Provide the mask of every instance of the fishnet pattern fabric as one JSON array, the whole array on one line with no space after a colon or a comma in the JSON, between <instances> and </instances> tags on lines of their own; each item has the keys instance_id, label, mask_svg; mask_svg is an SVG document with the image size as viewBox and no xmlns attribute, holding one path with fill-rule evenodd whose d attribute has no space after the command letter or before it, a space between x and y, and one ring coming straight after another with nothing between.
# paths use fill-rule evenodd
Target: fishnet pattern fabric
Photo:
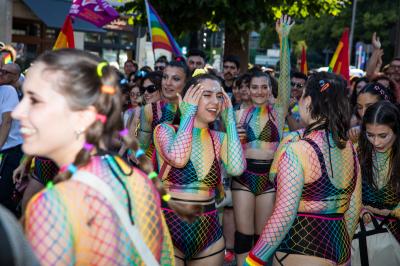
<instances>
[{"instance_id":1,"label":"fishnet pattern fabric","mask_svg":"<svg viewBox=\"0 0 400 266\"><path fill-rule=\"evenodd\" d=\"M166 220L171 233L174 245L183 253L185 254L185 259L189 260L208 247L217 241L222 237L222 229L219 223L218 214L216 210L208 213L205 213L200 216L192 223L188 223L182 219L171 210L167 209L163 209Z\"/></svg>"},{"instance_id":2,"label":"fishnet pattern fabric","mask_svg":"<svg viewBox=\"0 0 400 266\"><path fill-rule=\"evenodd\" d=\"M285 139L277 152L271 169L272 175L276 180L276 201L273 213L267 223L259 240L251 252L251 257L266 261L275 251L290 231L291 242L286 242L285 250L292 249L296 253L299 247L303 248L301 254L315 256L324 255L323 258L345 260L350 252L349 246L343 242L341 247L336 243L351 238L354 231L361 205L361 183L356 155L350 143L342 150L335 147L328 148L325 131L314 131L307 135L307 140L300 137L301 133L288 135L289 140ZM318 242L313 242L322 237L314 238L315 234L327 234L324 238L324 252L320 253L313 251L308 253L307 247L318 246ZM336 214L342 218L335 220L317 218L329 214ZM326 167L332 160L332 165L341 165L341 169L333 169L333 176L331 176L330 168ZM314 219L301 218L298 212L306 213ZM293 234L299 234L303 238L293 238ZM329 247L334 247L335 250L328 254ZM335 233L339 234L333 238L329 235ZM330 134L329 135L330 143L334 143ZM329 149L332 157L329 160Z\"/></svg>"},{"instance_id":3,"label":"fishnet pattern fabric","mask_svg":"<svg viewBox=\"0 0 400 266\"><path fill-rule=\"evenodd\" d=\"M283 241L277 250L283 252L314 256L328 259L337 263L341 264L349 260L351 253L351 241L347 233L344 219L337 220L326 217L317 217L297 216L291 228Z\"/></svg>"},{"instance_id":4,"label":"fishnet pattern fabric","mask_svg":"<svg viewBox=\"0 0 400 266\"><path fill-rule=\"evenodd\" d=\"M396 192L393 186L388 182L389 178L388 177L390 165L388 160L391 154L389 149L389 152L383 153L378 153L373 156L373 164L375 165L374 178L378 184L377 188L371 185L364 178L362 184L362 197L363 205L368 206L379 209L384 209L393 210L399 208L400 200L400 196ZM397 240L400 244L400 221L398 217L391 217L390 221L387 223L387 227Z\"/></svg>"},{"instance_id":5,"label":"fishnet pattern fabric","mask_svg":"<svg viewBox=\"0 0 400 266\"><path fill-rule=\"evenodd\" d=\"M58 184L54 188L46 189L35 196L28 205L26 214L25 227L28 238L42 265L145 265L136 251L113 209L105 198L96 191L77 181L69 180ZM132 207L131 215L144 240L158 261L163 265L170 265L174 263L172 243L162 215L158 195L152 184L144 174L137 169L131 170L120 158L104 157L94 157L89 165L81 169L93 173L109 185L123 206L128 206L128 199ZM128 190L129 198L126 192L113 173L117 173Z\"/></svg>"},{"instance_id":6,"label":"fishnet pattern fabric","mask_svg":"<svg viewBox=\"0 0 400 266\"><path fill-rule=\"evenodd\" d=\"M247 136L247 142L252 142L258 140L264 142L279 142L279 135L278 130L272 119L271 115L271 111L268 105L261 107L251 107L249 117L250 115L250 119L245 125ZM261 120L263 120L268 116L270 117L266 122L261 129L262 124ZM257 137L255 132L259 133Z\"/></svg>"},{"instance_id":7,"label":"fishnet pattern fabric","mask_svg":"<svg viewBox=\"0 0 400 266\"><path fill-rule=\"evenodd\" d=\"M52 161L48 159L41 157L35 157L34 167L33 172L34 178L44 185L45 185L55 177L59 170L56 164Z\"/></svg>"},{"instance_id":8,"label":"fishnet pattern fabric","mask_svg":"<svg viewBox=\"0 0 400 266\"><path fill-rule=\"evenodd\" d=\"M251 168L248 166L247 168L241 176L237 178L235 178L235 180L249 189L255 196L262 194L267 191L273 188L274 187L274 183L269 179L269 172L271 165L272 164L266 164L265 167L266 168L266 172L262 173L258 173L250 171Z\"/></svg>"}]
</instances>

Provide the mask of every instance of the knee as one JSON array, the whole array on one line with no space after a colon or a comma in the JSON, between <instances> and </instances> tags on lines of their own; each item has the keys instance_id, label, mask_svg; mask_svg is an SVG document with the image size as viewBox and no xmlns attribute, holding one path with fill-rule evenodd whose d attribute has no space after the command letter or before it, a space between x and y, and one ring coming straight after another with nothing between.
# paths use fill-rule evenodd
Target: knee
<instances>
[{"instance_id":1,"label":"knee","mask_svg":"<svg viewBox=\"0 0 400 266\"><path fill-rule=\"evenodd\" d=\"M240 254L249 252L253 246L254 235L246 235L237 231L235 233L235 237L234 250L236 254Z\"/></svg>"}]
</instances>

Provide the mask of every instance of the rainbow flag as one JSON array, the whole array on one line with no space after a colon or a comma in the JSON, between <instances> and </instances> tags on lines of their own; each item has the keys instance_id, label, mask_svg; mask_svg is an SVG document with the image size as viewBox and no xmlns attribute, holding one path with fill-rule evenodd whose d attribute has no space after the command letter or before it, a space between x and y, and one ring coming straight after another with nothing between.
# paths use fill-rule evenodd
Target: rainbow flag
<instances>
[{"instance_id":1,"label":"rainbow flag","mask_svg":"<svg viewBox=\"0 0 400 266\"><path fill-rule=\"evenodd\" d=\"M306 54L306 50L304 46L302 48L301 58L300 67L300 71L306 75L308 75L308 68Z\"/></svg>"},{"instance_id":2,"label":"rainbow flag","mask_svg":"<svg viewBox=\"0 0 400 266\"><path fill-rule=\"evenodd\" d=\"M2 60L3 60L3 64L9 64L13 63L13 61L12 57L11 52L6 51L8 50L3 50L2 53L4 53Z\"/></svg>"},{"instance_id":3,"label":"rainbow flag","mask_svg":"<svg viewBox=\"0 0 400 266\"><path fill-rule=\"evenodd\" d=\"M154 53L159 52L162 54L164 52L178 56L182 56L181 50L179 46L164 23L159 16L152 5L146 0L145 2L146 6L148 20L148 24L150 29L150 35L152 43ZM162 51L156 51L160 49Z\"/></svg>"},{"instance_id":4,"label":"rainbow flag","mask_svg":"<svg viewBox=\"0 0 400 266\"><path fill-rule=\"evenodd\" d=\"M337 74L341 74L348 82L350 78L349 71L349 28L345 28L340 41L333 56L329 65L328 72L333 72Z\"/></svg>"},{"instance_id":5,"label":"rainbow flag","mask_svg":"<svg viewBox=\"0 0 400 266\"><path fill-rule=\"evenodd\" d=\"M57 39L53 48L53 50L64 48L75 48L74 41L73 29L71 16L67 15L66 19L62 28L61 29Z\"/></svg>"}]
</instances>

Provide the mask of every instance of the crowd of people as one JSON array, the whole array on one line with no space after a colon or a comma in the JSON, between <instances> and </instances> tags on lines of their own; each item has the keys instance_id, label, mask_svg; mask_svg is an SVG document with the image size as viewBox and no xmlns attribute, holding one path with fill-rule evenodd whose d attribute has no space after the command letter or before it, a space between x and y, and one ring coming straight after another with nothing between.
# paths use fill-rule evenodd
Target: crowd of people
<instances>
[{"instance_id":1,"label":"crowd of people","mask_svg":"<svg viewBox=\"0 0 400 266\"><path fill-rule=\"evenodd\" d=\"M275 22L280 44L279 74L256 66L247 69L235 55L224 56L222 74L207 65L207 58L203 50L191 49L186 58L176 57L170 61L164 56L157 59L153 68L146 66L140 68L134 60L126 60L122 73L99 57L81 50L63 49L46 52L38 57L24 74L15 62L17 56L11 45L1 45L0 82L0 205L0 234L3 250L0 256L1 265L220 265L234 261L238 265L400 265L400 65L400 58L395 58L386 66L382 66L382 52L377 34L372 37L373 50L365 77L353 77L348 81L331 72L301 73L291 66L289 43L290 32L294 22L288 15ZM22 230L15 219L20 219Z\"/></svg>"}]
</instances>

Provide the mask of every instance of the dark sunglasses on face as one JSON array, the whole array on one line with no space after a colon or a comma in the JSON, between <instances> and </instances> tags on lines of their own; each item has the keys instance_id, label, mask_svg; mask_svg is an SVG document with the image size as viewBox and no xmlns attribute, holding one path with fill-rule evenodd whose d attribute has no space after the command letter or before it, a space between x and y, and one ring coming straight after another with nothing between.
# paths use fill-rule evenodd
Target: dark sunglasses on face
<instances>
[{"instance_id":1,"label":"dark sunglasses on face","mask_svg":"<svg viewBox=\"0 0 400 266\"><path fill-rule=\"evenodd\" d=\"M139 98L141 95L140 93L131 92L129 95L133 97Z\"/></svg>"},{"instance_id":2,"label":"dark sunglasses on face","mask_svg":"<svg viewBox=\"0 0 400 266\"><path fill-rule=\"evenodd\" d=\"M297 88L302 89L304 86L304 84L299 83L291 82L291 86Z\"/></svg>"},{"instance_id":3,"label":"dark sunglasses on face","mask_svg":"<svg viewBox=\"0 0 400 266\"><path fill-rule=\"evenodd\" d=\"M155 85L150 85L146 87L142 87L142 92L144 93L146 90L148 93L152 93L158 90Z\"/></svg>"},{"instance_id":4,"label":"dark sunglasses on face","mask_svg":"<svg viewBox=\"0 0 400 266\"><path fill-rule=\"evenodd\" d=\"M155 66L155 71L163 71L165 67L163 66Z\"/></svg>"}]
</instances>

